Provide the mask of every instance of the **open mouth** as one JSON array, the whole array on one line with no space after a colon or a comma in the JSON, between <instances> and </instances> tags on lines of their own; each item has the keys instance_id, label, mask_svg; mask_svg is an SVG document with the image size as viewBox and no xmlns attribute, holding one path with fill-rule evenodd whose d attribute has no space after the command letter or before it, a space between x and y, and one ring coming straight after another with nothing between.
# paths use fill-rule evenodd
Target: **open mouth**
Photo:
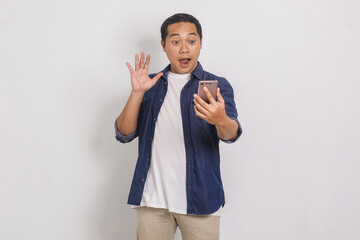
<instances>
[{"instance_id":1,"label":"open mouth","mask_svg":"<svg viewBox=\"0 0 360 240\"><path fill-rule=\"evenodd\" d=\"M179 61L182 66L187 66L191 60L191 58L182 58L184 59L180 59Z\"/></svg>"}]
</instances>

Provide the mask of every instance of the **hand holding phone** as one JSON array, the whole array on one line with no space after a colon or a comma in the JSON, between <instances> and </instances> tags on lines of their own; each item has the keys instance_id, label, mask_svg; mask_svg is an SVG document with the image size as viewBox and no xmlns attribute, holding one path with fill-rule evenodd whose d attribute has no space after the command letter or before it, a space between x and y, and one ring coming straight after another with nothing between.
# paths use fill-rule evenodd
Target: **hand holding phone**
<instances>
[{"instance_id":1,"label":"hand holding phone","mask_svg":"<svg viewBox=\"0 0 360 240\"><path fill-rule=\"evenodd\" d=\"M218 85L218 81L216 80L200 80L199 82L198 93L199 97L205 101L205 102L209 103L209 101L203 88L206 86L207 88L210 92L213 98L216 100L216 93Z\"/></svg>"}]
</instances>

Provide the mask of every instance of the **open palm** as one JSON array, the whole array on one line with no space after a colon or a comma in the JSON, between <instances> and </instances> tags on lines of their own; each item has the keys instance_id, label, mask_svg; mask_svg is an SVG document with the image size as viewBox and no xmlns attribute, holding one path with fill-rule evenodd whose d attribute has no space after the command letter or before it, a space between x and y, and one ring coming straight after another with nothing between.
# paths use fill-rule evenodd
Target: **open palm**
<instances>
[{"instance_id":1,"label":"open palm","mask_svg":"<svg viewBox=\"0 0 360 240\"><path fill-rule=\"evenodd\" d=\"M139 60L139 56L140 55L136 54L135 59L135 70L132 68L129 62L125 62L130 72L131 76L132 90L137 93L144 93L148 90L153 86L155 85L155 84L163 74L162 72L158 73L153 79L149 78L148 71L150 60L150 54L147 55L146 60L145 59L145 55L143 51L141 54L140 62Z\"/></svg>"}]
</instances>

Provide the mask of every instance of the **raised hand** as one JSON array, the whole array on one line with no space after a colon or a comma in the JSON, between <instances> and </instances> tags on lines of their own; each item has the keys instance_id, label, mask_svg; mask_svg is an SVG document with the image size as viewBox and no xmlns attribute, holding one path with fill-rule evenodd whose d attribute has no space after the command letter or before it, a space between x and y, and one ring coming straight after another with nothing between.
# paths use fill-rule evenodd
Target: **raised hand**
<instances>
[{"instance_id":1,"label":"raised hand","mask_svg":"<svg viewBox=\"0 0 360 240\"><path fill-rule=\"evenodd\" d=\"M150 54L147 55L146 60L145 59L145 55L143 51L141 54L140 62L139 60L139 56L140 55L136 54L135 59L135 70L132 68L129 62L125 62L129 70L131 75L132 91L135 93L144 93L152 87L160 78L163 74L162 72L158 73L155 77L151 79L148 75L148 71L150 60Z\"/></svg>"}]
</instances>

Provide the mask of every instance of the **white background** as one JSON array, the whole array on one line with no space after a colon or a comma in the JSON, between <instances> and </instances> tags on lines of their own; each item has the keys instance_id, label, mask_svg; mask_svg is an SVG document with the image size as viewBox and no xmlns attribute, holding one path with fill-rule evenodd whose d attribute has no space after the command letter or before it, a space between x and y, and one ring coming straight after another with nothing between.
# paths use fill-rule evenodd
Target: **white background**
<instances>
[{"instance_id":1,"label":"white background","mask_svg":"<svg viewBox=\"0 0 360 240\"><path fill-rule=\"evenodd\" d=\"M137 141L124 145L115 141L113 125L131 90L129 74L124 61L133 61L135 53L143 51L152 55L151 72L160 71L169 63L160 46L160 25L169 16L178 12L187 12L196 16L203 25L203 48L199 59L206 70L227 78L233 86L243 134L238 142L228 145L222 144L222 172L227 202L222 215L221 239L272 240L354 240L360 236L360 145L360 1L310 0L201 1L185 0L181 1L63 0L2 0L0 7L0 240L102 240L135 239L135 213L126 203L137 155Z\"/></svg>"}]
</instances>

